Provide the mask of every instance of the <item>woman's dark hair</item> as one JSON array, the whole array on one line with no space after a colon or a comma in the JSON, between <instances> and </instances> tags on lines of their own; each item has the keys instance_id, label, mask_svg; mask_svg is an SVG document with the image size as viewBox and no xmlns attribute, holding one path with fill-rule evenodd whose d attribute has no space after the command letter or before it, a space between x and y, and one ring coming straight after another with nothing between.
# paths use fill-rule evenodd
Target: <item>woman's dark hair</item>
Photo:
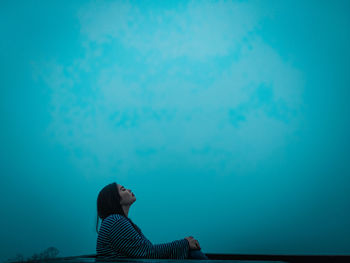
<instances>
[{"instance_id":1,"label":"woman's dark hair","mask_svg":"<svg viewBox=\"0 0 350 263\"><path fill-rule=\"evenodd\" d=\"M120 203L121 198L117 187L117 183L115 182L107 185L99 192L97 200L97 214L96 231L98 234L98 226L99 218L103 219L102 220L102 221L110 215L115 214L119 214L125 217L133 226L138 233L141 234L141 230L126 216L124 211Z\"/></svg>"}]
</instances>

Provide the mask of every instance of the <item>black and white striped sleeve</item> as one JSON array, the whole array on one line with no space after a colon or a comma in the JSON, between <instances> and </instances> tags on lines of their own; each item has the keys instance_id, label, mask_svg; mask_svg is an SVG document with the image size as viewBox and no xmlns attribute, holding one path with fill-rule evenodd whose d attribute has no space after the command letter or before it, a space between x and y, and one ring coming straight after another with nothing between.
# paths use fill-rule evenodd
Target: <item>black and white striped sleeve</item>
<instances>
[{"instance_id":1,"label":"black and white striped sleeve","mask_svg":"<svg viewBox=\"0 0 350 263\"><path fill-rule=\"evenodd\" d=\"M186 239L176 240L168 243L158 244L153 245L145 236L139 234L134 228L128 220L124 218L114 219L111 225L110 232L111 244L114 250L120 254L122 254L127 257L134 258L143 258L174 259L187 259L189 252L189 244Z\"/></svg>"}]
</instances>

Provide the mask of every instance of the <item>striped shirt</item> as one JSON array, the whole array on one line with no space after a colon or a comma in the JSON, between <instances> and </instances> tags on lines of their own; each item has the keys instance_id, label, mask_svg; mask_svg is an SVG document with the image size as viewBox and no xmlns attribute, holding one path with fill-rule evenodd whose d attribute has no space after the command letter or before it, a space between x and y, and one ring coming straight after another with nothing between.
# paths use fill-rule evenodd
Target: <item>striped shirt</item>
<instances>
[{"instance_id":1,"label":"striped shirt","mask_svg":"<svg viewBox=\"0 0 350 263\"><path fill-rule=\"evenodd\" d=\"M98 233L96 248L97 258L109 259L110 258L146 258L153 259L157 258L162 259L187 259L190 251L189 246L189 242L185 239L176 240L168 243L157 244L153 244L144 236L142 232L139 234L132 225L127 218L119 214L112 214L103 220Z\"/></svg>"}]
</instances>

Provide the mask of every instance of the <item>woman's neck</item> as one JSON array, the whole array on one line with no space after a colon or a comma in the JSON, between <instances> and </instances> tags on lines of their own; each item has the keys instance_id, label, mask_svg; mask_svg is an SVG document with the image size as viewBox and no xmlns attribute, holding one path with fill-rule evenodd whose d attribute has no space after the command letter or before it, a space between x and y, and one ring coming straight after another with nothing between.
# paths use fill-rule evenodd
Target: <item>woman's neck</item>
<instances>
[{"instance_id":1,"label":"woman's neck","mask_svg":"<svg viewBox=\"0 0 350 263\"><path fill-rule=\"evenodd\" d=\"M124 214L125 214L127 218L128 216L130 206L122 206L123 210L124 210Z\"/></svg>"}]
</instances>

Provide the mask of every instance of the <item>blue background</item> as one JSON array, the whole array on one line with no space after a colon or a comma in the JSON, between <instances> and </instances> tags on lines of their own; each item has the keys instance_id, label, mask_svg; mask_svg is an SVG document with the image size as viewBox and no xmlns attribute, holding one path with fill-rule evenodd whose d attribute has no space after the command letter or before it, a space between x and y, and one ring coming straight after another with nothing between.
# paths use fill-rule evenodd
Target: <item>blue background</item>
<instances>
[{"instance_id":1,"label":"blue background","mask_svg":"<svg viewBox=\"0 0 350 263\"><path fill-rule=\"evenodd\" d=\"M204 253L295 254L349 254L350 234L349 102L350 94L350 1L191 1L2 1L0 11L0 106L1 236L0 259L6 259L20 253L27 257L53 246L60 250L59 257L95 253L96 237L96 197L101 188L114 180L132 190L137 198L128 215L153 243L169 242L192 235L199 241Z\"/></svg>"}]
</instances>

